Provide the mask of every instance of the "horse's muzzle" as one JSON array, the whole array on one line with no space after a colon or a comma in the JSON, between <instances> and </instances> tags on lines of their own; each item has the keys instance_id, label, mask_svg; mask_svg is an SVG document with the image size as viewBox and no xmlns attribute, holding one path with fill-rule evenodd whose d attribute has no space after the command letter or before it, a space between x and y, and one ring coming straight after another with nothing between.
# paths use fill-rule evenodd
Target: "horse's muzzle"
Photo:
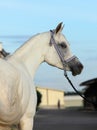
<instances>
[{"instance_id":1,"label":"horse's muzzle","mask_svg":"<svg viewBox=\"0 0 97 130\"><path fill-rule=\"evenodd\" d=\"M77 57L74 57L69 60L67 60L67 63L70 69L70 71L71 71L73 76L75 76L81 73L83 68L83 66L81 62L79 61Z\"/></svg>"}]
</instances>

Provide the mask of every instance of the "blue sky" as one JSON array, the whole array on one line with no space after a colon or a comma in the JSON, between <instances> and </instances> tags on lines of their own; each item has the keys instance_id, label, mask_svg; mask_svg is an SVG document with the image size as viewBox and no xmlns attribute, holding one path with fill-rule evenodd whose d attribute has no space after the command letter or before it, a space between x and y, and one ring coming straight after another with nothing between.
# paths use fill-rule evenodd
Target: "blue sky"
<instances>
[{"instance_id":1,"label":"blue sky","mask_svg":"<svg viewBox=\"0 0 97 130\"><path fill-rule=\"evenodd\" d=\"M56 27L57 24L62 21L65 25L63 32L67 38L71 46L71 49L74 54L78 56L83 63L84 65L84 69L81 75L80 75L76 77L71 76L71 73L69 73L70 78L72 79L77 88L80 88L79 85L82 81L96 77L97 77L97 73L96 69L97 65L97 0L65 0L51 0L47 1L43 0L39 1L40 0L2 0L4 1L0 1L0 36L18 36L22 35L28 36L27 38L39 32L39 33L47 31ZM43 64L39 69L35 77L35 82L36 84L41 86L55 88L65 90L67 91L72 90L67 82L64 78L63 76L63 72L53 67L48 66L47 64ZM14 45L11 40L11 43L9 43L8 39L3 39L4 48L9 51L12 52L19 46L19 43L16 44ZM40 77L41 73L43 75ZM27 39L22 39L25 40Z\"/></svg>"}]
</instances>

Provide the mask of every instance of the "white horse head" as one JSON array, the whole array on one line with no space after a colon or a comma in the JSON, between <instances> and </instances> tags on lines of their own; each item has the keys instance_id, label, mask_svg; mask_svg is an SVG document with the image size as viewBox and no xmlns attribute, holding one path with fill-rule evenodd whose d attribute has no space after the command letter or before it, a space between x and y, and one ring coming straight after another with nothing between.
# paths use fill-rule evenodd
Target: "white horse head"
<instances>
[{"instance_id":1,"label":"white horse head","mask_svg":"<svg viewBox=\"0 0 97 130\"><path fill-rule=\"evenodd\" d=\"M62 23L61 23L55 28L57 29L53 30L53 35L54 39L51 38L48 51L45 56L45 61L51 65L55 66L61 69L65 69L62 67L64 67L61 61L59 56L58 55L57 51L55 49L54 45L52 43L53 41L51 40L55 40L56 45L57 43L57 48L58 48L61 54L61 55L64 59L65 63L65 68L66 66L65 70L70 71L72 71L72 73L74 76L81 73L82 69L83 69L83 65L81 63L78 59L77 57L73 56L72 52L71 54L70 46L68 42L65 37L61 32L63 28Z\"/></svg>"}]
</instances>

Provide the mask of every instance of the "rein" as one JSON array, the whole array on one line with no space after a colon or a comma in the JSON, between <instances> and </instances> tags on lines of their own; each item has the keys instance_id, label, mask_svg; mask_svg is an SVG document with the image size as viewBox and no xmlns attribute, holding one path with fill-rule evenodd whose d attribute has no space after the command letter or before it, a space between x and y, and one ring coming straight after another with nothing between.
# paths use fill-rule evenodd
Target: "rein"
<instances>
[{"instance_id":1,"label":"rein","mask_svg":"<svg viewBox=\"0 0 97 130\"><path fill-rule=\"evenodd\" d=\"M80 96L87 102L95 106L96 108L97 106L97 104L94 102L88 99L79 92L75 87L72 82L69 78L67 74L67 73L66 69L65 69L68 64L68 60L64 60L64 58L61 51L59 49L56 43L53 35L54 35L54 31L52 30L50 30L51 34L50 45L52 45L53 44L56 51L61 61L63 66L64 74L65 78L67 79L69 83L76 93ZM72 56L69 60L69 61L73 59L74 58L76 57L74 56Z\"/></svg>"}]
</instances>

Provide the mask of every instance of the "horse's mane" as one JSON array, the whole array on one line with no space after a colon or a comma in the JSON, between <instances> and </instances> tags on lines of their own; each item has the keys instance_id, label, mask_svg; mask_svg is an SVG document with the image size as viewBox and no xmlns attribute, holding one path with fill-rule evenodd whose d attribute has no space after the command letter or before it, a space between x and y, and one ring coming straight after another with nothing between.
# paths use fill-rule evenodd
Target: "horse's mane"
<instances>
[{"instance_id":1,"label":"horse's mane","mask_svg":"<svg viewBox=\"0 0 97 130\"><path fill-rule=\"evenodd\" d=\"M19 50L23 49L25 45L29 43L29 41L34 39L35 38L41 34L39 33L36 34L32 36L26 41L18 48L15 50L15 52L14 51L12 55L17 52Z\"/></svg>"},{"instance_id":2,"label":"horse's mane","mask_svg":"<svg viewBox=\"0 0 97 130\"><path fill-rule=\"evenodd\" d=\"M32 45L34 47L35 44L34 44L38 39L40 42L41 36L42 36L46 37L44 36L48 34L48 30L47 32L39 33L36 34L31 37L26 41L18 48L10 55L4 59L8 59L14 56L20 55L20 53L24 51L24 50L28 48ZM40 43L39 41L38 43Z\"/></svg>"}]
</instances>

